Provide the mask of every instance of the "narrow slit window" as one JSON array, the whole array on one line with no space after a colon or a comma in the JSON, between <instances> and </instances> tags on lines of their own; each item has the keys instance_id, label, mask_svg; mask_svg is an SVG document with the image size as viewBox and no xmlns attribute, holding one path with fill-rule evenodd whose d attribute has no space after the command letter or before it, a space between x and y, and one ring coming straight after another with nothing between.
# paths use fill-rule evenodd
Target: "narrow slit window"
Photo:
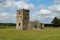
<instances>
[{"instance_id":1,"label":"narrow slit window","mask_svg":"<svg viewBox=\"0 0 60 40\"><path fill-rule=\"evenodd\" d=\"M19 25L20 27L20 22Z\"/></svg>"}]
</instances>

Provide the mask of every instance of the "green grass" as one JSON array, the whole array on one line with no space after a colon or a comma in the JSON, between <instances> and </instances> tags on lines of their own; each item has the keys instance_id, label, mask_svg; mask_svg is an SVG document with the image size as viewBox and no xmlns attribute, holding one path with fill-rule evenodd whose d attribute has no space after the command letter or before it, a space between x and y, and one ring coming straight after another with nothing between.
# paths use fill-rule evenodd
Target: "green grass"
<instances>
[{"instance_id":1,"label":"green grass","mask_svg":"<svg viewBox=\"0 0 60 40\"><path fill-rule=\"evenodd\" d=\"M47 26L47 28L40 30L22 30L18 31L14 28L8 28L0 29L0 40L60 40L60 27L58 28L52 28L54 27L48 28Z\"/></svg>"}]
</instances>

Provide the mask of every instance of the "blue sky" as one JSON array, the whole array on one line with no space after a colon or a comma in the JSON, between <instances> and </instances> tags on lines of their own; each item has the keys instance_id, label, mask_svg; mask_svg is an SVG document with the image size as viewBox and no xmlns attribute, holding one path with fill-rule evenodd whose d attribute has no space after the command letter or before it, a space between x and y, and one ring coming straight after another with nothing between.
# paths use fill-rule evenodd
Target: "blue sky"
<instances>
[{"instance_id":1,"label":"blue sky","mask_svg":"<svg viewBox=\"0 0 60 40\"><path fill-rule=\"evenodd\" d=\"M60 0L0 0L0 23L16 23L16 10L19 10L24 8L25 9L29 9L30 11L30 21L38 20L39 21L43 23L51 23L51 21L55 18L53 17L57 17L60 18Z\"/></svg>"}]
</instances>

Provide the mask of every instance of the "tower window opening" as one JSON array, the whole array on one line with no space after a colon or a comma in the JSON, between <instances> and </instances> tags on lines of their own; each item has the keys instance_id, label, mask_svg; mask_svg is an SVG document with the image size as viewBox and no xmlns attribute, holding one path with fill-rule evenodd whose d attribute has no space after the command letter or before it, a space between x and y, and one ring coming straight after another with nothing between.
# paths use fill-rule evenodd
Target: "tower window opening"
<instances>
[{"instance_id":1,"label":"tower window opening","mask_svg":"<svg viewBox=\"0 0 60 40\"><path fill-rule=\"evenodd\" d=\"M20 22L19 25L20 27Z\"/></svg>"},{"instance_id":2,"label":"tower window opening","mask_svg":"<svg viewBox=\"0 0 60 40\"><path fill-rule=\"evenodd\" d=\"M36 26L35 24L35 28L38 28Z\"/></svg>"},{"instance_id":3,"label":"tower window opening","mask_svg":"<svg viewBox=\"0 0 60 40\"><path fill-rule=\"evenodd\" d=\"M19 13L20 15L20 12Z\"/></svg>"}]
</instances>

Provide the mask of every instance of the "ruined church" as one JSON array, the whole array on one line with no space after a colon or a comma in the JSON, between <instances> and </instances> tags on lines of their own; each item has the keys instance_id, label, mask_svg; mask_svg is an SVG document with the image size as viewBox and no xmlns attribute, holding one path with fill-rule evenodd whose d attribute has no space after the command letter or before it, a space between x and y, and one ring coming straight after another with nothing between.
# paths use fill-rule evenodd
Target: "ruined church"
<instances>
[{"instance_id":1,"label":"ruined church","mask_svg":"<svg viewBox=\"0 0 60 40\"><path fill-rule=\"evenodd\" d=\"M17 10L17 12L16 16L17 14L16 19L16 29L19 30L23 30L36 29L40 29L44 27L43 25L42 27L42 24L38 22L33 23L35 22L30 22L29 19L29 15L30 11L26 9L20 9L22 10Z\"/></svg>"}]
</instances>

